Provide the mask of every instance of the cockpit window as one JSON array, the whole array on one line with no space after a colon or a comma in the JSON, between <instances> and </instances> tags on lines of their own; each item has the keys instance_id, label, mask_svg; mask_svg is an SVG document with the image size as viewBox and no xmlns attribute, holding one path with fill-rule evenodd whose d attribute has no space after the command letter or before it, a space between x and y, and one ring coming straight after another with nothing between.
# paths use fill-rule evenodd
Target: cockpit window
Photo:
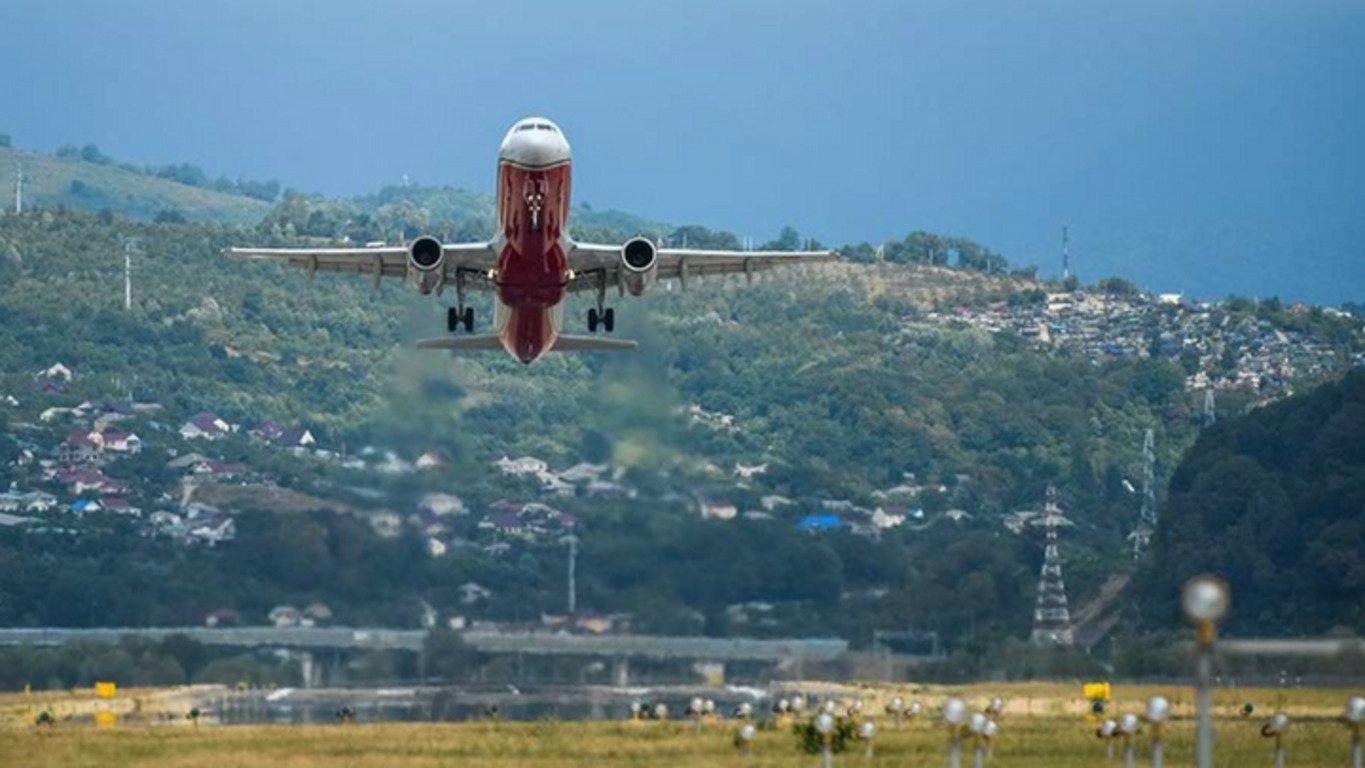
<instances>
[{"instance_id":1,"label":"cockpit window","mask_svg":"<svg viewBox=\"0 0 1365 768\"><path fill-rule=\"evenodd\" d=\"M518 126L516 130L519 132L535 129L536 125L534 124L528 123Z\"/></svg>"},{"instance_id":2,"label":"cockpit window","mask_svg":"<svg viewBox=\"0 0 1365 768\"><path fill-rule=\"evenodd\" d=\"M542 124L536 124L536 127L541 130L551 131L552 132L555 130L553 126L548 124L540 123Z\"/></svg>"}]
</instances>

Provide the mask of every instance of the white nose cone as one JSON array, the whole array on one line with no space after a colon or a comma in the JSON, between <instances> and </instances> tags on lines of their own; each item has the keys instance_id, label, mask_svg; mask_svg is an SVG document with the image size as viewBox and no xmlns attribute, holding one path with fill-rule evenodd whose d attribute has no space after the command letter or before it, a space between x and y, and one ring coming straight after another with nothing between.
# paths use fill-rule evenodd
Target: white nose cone
<instances>
[{"instance_id":1,"label":"white nose cone","mask_svg":"<svg viewBox=\"0 0 1365 768\"><path fill-rule=\"evenodd\" d=\"M530 168L541 168L553 166L568 161L571 156L571 149L561 130L550 120L539 117L529 117L517 122L505 136L500 149L500 159Z\"/></svg>"}]
</instances>

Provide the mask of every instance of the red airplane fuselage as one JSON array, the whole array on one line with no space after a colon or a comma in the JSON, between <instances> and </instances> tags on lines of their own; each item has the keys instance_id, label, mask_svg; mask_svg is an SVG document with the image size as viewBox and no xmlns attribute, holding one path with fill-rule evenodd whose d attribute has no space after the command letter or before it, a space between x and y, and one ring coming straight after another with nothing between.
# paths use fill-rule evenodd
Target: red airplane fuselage
<instances>
[{"instance_id":1,"label":"red airplane fuselage","mask_svg":"<svg viewBox=\"0 0 1365 768\"><path fill-rule=\"evenodd\" d=\"M566 248L571 186L571 162L566 144L555 127L553 135L546 135L553 123L533 118L513 128L500 153L498 173L498 224L501 243L496 276L496 330L506 350L523 363L530 363L552 348L560 332L569 273ZM532 126L529 130L517 131L523 124Z\"/></svg>"}]
</instances>

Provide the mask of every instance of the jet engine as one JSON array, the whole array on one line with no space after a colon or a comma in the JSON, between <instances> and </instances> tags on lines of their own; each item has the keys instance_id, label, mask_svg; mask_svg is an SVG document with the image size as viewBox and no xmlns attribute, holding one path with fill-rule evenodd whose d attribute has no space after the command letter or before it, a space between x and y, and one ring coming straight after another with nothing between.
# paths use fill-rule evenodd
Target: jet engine
<instances>
[{"instance_id":1,"label":"jet engine","mask_svg":"<svg viewBox=\"0 0 1365 768\"><path fill-rule=\"evenodd\" d=\"M621 250L622 282L631 295L640 296L653 287L657 280L658 268L658 248L652 241L644 237L636 237L626 242Z\"/></svg>"},{"instance_id":2,"label":"jet engine","mask_svg":"<svg viewBox=\"0 0 1365 768\"><path fill-rule=\"evenodd\" d=\"M425 296L441 286L443 279L444 250L442 244L433 237L423 236L413 241L408 247L408 272L414 289Z\"/></svg>"}]
</instances>

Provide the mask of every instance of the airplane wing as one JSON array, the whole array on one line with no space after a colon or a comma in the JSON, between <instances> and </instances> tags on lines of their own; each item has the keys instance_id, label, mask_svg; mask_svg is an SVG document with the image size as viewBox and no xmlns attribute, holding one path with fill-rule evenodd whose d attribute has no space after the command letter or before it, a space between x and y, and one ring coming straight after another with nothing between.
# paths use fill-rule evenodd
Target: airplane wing
<instances>
[{"instance_id":1,"label":"airplane wing","mask_svg":"<svg viewBox=\"0 0 1365 768\"><path fill-rule=\"evenodd\" d=\"M659 248L658 253L658 276L659 280L676 279L685 287L688 278L714 275L745 274L751 276L757 272L783 266L827 263L839 260L839 254L833 250L799 252L777 251L741 251L665 248ZM568 287L570 291L592 290L598 287L600 274L605 273L607 286L616 286L620 279L621 246L583 243L575 243L568 256L569 264L577 275Z\"/></svg>"},{"instance_id":2,"label":"airplane wing","mask_svg":"<svg viewBox=\"0 0 1365 768\"><path fill-rule=\"evenodd\" d=\"M384 277L405 277L408 269L408 248L403 246L362 247L284 248L226 248L222 254L233 259L259 261L274 261L307 270L310 277L319 271L353 273L371 277L377 284ZM496 265L496 256L491 243L475 243L444 244L444 276L448 282L461 270L482 273ZM479 281L472 281L476 288Z\"/></svg>"}]
</instances>

